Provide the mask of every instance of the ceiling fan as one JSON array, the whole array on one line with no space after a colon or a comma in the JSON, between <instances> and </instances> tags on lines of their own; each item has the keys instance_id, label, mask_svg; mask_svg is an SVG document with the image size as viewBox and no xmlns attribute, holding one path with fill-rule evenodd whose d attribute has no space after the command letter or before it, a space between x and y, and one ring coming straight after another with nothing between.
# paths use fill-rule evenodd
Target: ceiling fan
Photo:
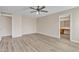
<instances>
[{"instance_id":1,"label":"ceiling fan","mask_svg":"<svg viewBox=\"0 0 79 59\"><path fill-rule=\"evenodd\" d=\"M41 12L47 13L48 11L42 9L45 9L47 7L43 6L36 6L36 8L34 7L30 7L30 9L34 10L30 12L32 13L36 12L36 14L39 14Z\"/></svg>"}]
</instances>

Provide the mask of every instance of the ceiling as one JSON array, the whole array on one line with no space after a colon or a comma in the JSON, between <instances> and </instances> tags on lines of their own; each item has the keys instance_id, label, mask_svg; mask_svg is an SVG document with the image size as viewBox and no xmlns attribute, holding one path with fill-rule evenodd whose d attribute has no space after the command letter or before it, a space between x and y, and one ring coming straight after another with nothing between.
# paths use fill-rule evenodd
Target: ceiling
<instances>
[{"instance_id":1,"label":"ceiling","mask_svg":"<svg viewBox=\"0 0 79 59\"><path fill-rule=\"evenodd\" d=\"M4 12L14 14L18 14L30 16L37 17L47 16L46 15L58 12L70 9L77 7L75 6L45 6L47 7L43 10L47 10L49 12L47 13L41 13L37 15L36 13L30 13L30 11L32 11L29 7L31 6L0 6L0 12ZM34 5L33 7L35 7Z\"/></svg>"}]
</instances>

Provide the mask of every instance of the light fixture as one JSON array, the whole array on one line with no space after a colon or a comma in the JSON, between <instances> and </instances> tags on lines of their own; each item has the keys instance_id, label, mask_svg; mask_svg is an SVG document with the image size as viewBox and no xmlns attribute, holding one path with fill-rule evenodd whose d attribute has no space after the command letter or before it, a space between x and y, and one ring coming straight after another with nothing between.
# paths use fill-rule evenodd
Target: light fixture
<instances>
[{"instance_id":1,"label":"light fixture","mask_svg":"<svg viewBox=\"0 0 79 59\"><path fill-rule=\"evenodd\" d=\"M37 14L39 14L38 10L36 13Z\"/></svg>"},{"instance_id":2,"label":"light fixture","mask_svg":"<svg viewBox=\"0 0 79 59\"><path fill-rule=\"evenodd\" d=\"M47 13L49 12L43 9L47 8L44 6L36 6L36 8L34 7L28 7L34 11L30 11L31 13L35 13L34 12L37 14L39 14L41 12Z\"/></svg>"}]
</instances>

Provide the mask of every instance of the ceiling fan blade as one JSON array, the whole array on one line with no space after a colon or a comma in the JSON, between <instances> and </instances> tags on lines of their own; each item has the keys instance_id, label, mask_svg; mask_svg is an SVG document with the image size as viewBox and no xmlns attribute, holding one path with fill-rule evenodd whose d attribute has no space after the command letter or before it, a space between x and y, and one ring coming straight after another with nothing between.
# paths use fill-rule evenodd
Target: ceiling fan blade
<instances>
[{"instance_id":1,"label":"ceiling fan blade","mask_svg":"<svg viewBox=\"0 0 79 59\"><path fill-rule=\"evenodd\" d=\"M38 10L40 6L37 6L37 8Z\"/></svg>"},{"instance_id":2,"label":"ceiling fan blade","mask_svg":"<svg viewBox=\"0 0 79 59\"><path fill-rule=\"evenodd\" d=\"M36 9L32 7L28 7L31 9L36 10Z\"/></svg>"},{"instance_id":3,"label":"ceiling fan blade","mask_svg":"<svg viewBox=\"0 0 79 59\"><path fill-rule=\"evenodd\" d=\"M31 13L36 12L38 11L31 11Z\"/></svg>"},{"instance_id":4,"label":"ceiling fan blade","mask_svg":"<svg viewBox=\"0 0 79 59\"><path fill-rule=\"evenodd\" d=\"M45 6L42 6L40 9L40 10L45 8Z\"/></svg>"},{"instance_id":5,"label":"ceiling fan blade","mask_svg":"<svg viewBox=\"0 0 79 59\"><path fill-rule=\"evenodd\" d=\"M49 11L41 10L41 12L46 12L47 13Z\"/></svg>"}]
</instances>

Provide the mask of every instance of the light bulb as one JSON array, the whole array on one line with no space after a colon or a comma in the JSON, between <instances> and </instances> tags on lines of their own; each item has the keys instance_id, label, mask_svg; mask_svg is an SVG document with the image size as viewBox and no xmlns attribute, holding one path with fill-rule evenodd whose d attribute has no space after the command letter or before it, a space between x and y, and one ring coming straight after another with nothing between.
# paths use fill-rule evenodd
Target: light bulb
<instances>
[{"instance_id":1,"label":"light bulb","mask_svg":"<svg viewBox=\"0 0 79 59\"><path fill-rule=\"evenodd\" d=\"M36 14L39 14L39 12L36 12Z\"/></svg>"}]
</instances>

